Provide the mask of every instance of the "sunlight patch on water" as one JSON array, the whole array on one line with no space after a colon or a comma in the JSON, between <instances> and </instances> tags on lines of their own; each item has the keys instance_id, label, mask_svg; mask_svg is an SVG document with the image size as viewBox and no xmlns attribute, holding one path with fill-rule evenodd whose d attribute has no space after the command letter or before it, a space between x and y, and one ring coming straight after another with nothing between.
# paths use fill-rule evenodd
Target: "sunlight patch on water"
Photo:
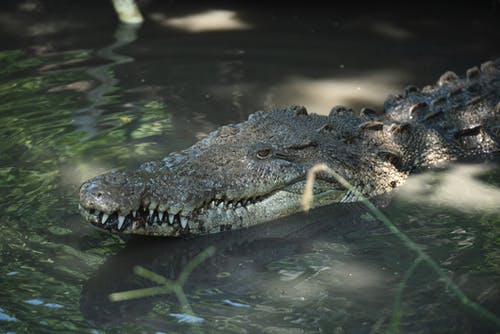
<instances>
[{"instance_id":1,"label":"sunlight patch on water","mask_svg":"<svg viewBox=\"0 0 500 334\"><path fill-rule=\"evenodd\" d=\"M107 171L111 169L101 165L84 162L82 162L76 165L70 164L61 167L60 171L61 179L61 185L72 188L80 186L84 181L89 179L94 176L102 174Z\"/></svg>"},{"instance_id":2,"label":"sunlight patch on water","mask_svg":"<svg viewBox=\"0 0 500 334\"><path fill-rule=\"evenodd\" d=\"M333 261L338 262L330 268L321 268L324 270L319 270L314 276L318 276L321 281L326 281L330 283L332 288L336 286L342 290L351 289L353 290L369 288L376 288L383 286L387 279L388 273L378 268L368 265L351 261L347 262ZM313 276L301 282L301 285L313 283L315 280Z\"/></svg>"},{"instance_id":3,"label":"sunlight patch on water","mask_svg":"<svg viewBox=\"0 0 500 334\"><path fill-rule=\"evenodd\" d=\"M409 31L401 27L396 25L389 22L378 21L371 24L371 28L373 31L383 36L384 36L396 39L403 39L413 37L413 34Z\"/></svg>"},{"instance_id":4,"label":"sunlight patch on water","mask_svg":"<svg viewBox=\"0 0 500 334\"><path fill-rule=\"evenodd\" d=\"M376 292L385 285L387 281L391 278L389 273L378 267L371 265L359 262L349 258L344 258L341 260L320 254L311 254L281 259L268 265L269 269L277 271L279 278L272 281L268 281L263 289L272 294L272 291L282 291L280 298L285 298L295 300L310 300L325 297L332 289L344 292L349 291L355 292L361 289L366 293L370 291ZM292 270L290 267L303 268L303 270ZM318 267L318 263L323 264ZM286 269L277 269L289 267Z\"/></svg>"},{"instance_id":5,"label":"sunlight patch on water","mask_svg":"<svg viewBox=\"0 0 500 334\"><path fill-rule=\"evenodd\" d=\"M170 313L169 315L173 317L177 318L179 323L200 323L204 321L205 319L193 315L182 313Z\"/></svg>"},{"instance_id":6,"label":"sunlight patch on water","mask_svg":"<svg viewBox=\"0 0 500 334\"><path fill-rule=\"evenodd\" d=\"M151 19L159 23L163 26L183 30L188 32L197 33L211 31L234 30L244 30L252 28L251 25L239 19L236 12L228 10L210 10L199 13L178 17L169 18L162 13L155 13L150 16Z\"/></svg>"},{"instance_id":7,"label":"sunlight patch on water","mask_svg":"<svg viewBox=\"0 0 500 334\"><path fill-rule=\"evenodd\" d=\"M234 301L228 300L230 299L226 299L222 301L224 303L231 306L242 308L246 308L250 307L250 305L236 302Z\"/></svg>"},{"instance_id":8,"label":"sunlight patch on water","mask_svg":"<svg viewBox=\"0 0 500 334\"><path fill-rule=\"evenodd\" d=\"M491 171L491 166L478 164L479 165L455 165L449 170L445 172L430 172L411 176L408 181L398 194L403 200L412 203L416 203L440 206L444 206L466 212L478 212L478 211L491 212L500 211L500 190L478 179L480 175Z\"/></svg>"},{"instance_id":9,"label":"sunlight patch on water","mask_svg":"<svg viewBox=\"0 0 500 334\"><path fill-rule=\"evenodd\" d=\"M368 107L381 106L388 94L398 91L400 87L398 83L404 81L405 73L386 71L369 73L365 75L343 78L321 79L312 79L301 77L291 78L271 88L271 92L266 102L271 105L283 105L296 104L306 106L309 112L320 114L327 115L332 107L336 105L351 105L356 101L361 101Z\"/></svg>"},{"instance_id":10,"label":"sunlight patch on water","mask_svg":"<svg viewBox=\"0 0 500 334\"><path fill-rule=\"evenodd\" d=\"M17 319L15 317L8 314L1 308L0 309L0 321L4 321L9 322L17 321Z\"/></svg>"}]
</instances>

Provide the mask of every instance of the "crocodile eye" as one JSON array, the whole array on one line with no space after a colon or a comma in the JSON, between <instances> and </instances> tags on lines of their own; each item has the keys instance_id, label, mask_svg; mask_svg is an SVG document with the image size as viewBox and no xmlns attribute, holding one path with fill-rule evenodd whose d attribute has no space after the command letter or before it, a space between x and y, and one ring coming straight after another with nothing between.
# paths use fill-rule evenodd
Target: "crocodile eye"
<instances>
[{"instance_id":1,"label":"crocodile eye","mask_svg":"<svg viewBox=\"0 0 500 334\"><path fill-rule=\"evenodd\" d=\"M269 148L262 148L264 149L259 149L256 154L257 158L260 159L266 159L272 156L272 150Z\"/></svg>"}]
</instances>

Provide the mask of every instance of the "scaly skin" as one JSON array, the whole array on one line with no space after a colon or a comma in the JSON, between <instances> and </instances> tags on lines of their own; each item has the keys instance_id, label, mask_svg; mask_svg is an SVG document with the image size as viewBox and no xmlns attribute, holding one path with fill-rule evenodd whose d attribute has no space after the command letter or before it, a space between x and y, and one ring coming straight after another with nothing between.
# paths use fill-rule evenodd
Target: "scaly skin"
<instances>
[{"instance_id":1,"label":"scaly skin","mask_svg":"<svg viewBox=\"0 0 500 334\"><path fill-rule=\"evenodd\" d=\"M426 86L420 91L410 85L402 95L387 97L384 115L377 115L365 108L358 116L350 109L342 106L334 107L328 116L308 114L304 107L294 106L285 109L255 112L243 123L224 126L184 151L173 153L160 161L143 163L137 170L128 172L112 172L98 176L84 183L80 189L80 210L87 221L98 227L115 232L163 236L197 235L247 227L289 215L300 211L300 199L307 171L316 164L325 163L345 178L366 196L371 197L388 192L405 182L410 172L473 155L484 155L500 150L500 59L468 70L465 78L461 79L452 72L445 72L434 86ZM348 202L358 200L328 175L319 174L314 189L314 207L337 202Z\"/></svg>"}]
</instances>

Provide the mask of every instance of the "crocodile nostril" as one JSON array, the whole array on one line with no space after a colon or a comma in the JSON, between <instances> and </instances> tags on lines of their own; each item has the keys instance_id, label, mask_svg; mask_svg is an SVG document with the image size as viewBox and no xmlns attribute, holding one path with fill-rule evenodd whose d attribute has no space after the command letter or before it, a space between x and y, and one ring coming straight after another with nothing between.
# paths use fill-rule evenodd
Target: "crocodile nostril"
<instances>
[{"instance_id":1,"label":"crocodile nostril","mask_svg":"<svg viewBox=\"0 0 500 334\"><path fill-rule=\"evenodd\" d=\"M102 192L98 192L96 195L96 197L100 199L101 197L102 199L103 193Z\"/></svg>"}]
</instances>

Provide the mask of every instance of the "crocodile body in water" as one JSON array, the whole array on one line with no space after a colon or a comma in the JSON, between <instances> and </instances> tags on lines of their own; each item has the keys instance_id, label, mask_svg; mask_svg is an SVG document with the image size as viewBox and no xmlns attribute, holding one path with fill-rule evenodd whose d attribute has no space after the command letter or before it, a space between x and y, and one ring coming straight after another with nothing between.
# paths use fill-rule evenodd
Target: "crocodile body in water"
<instances>
[{"instance_id":1,"label":"crocodile body in water","mask_svg":"<svg viewBox=\"0 0 500 334\"><path fill-rule=\"evenodd\" d=\"M403 183L411 172L469 156L489 154L500 150L500 58L469 69L463 79L452 72L444 73L435 85L427 86L420 90L413 86L408 86L402 94L388 97L384 105L385 111L380 116L367 108L356 114L349 108L341 106L334 107L328 116L308 114L304 107L294 106L283 109L256 112L246 121L238 124L223 126L186 150L170 154L162 160L142 164L137 170L127 172L115 171L95 177L84 183L80 189L80 210L87 221L98 227L115 232L163 236L175 236L205 234L246 227L286 216L300 211L300 198L304 187L307 171L316 164L324 163L344 177L367 197L373 197L390 191ZM314 207L337 202L350 202L358 199L328 175L319 173L314 186Z\"/></svg>"}]
</instances>

